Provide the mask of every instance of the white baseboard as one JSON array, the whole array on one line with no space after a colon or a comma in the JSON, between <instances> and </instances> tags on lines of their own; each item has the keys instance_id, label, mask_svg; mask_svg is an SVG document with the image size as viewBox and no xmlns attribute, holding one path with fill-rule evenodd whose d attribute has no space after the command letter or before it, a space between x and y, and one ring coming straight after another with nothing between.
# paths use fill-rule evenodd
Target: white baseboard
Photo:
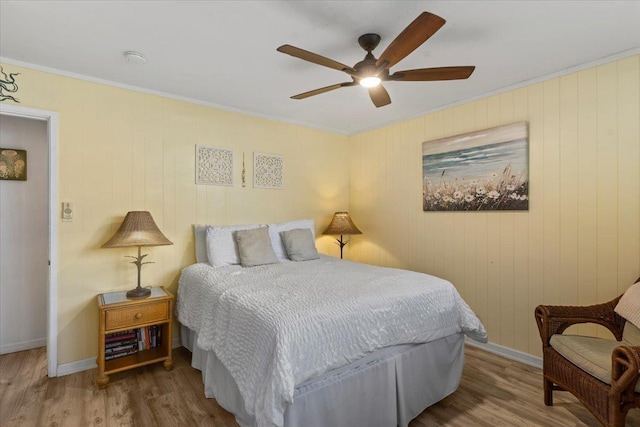
<instances>
[{"instance_id":1,"label":"white baseboard","mask_svg":"<svg viewBox=\"0 0 640 427\"><path fill-rule=\"evenodd\" d=\"M59 376L63 376L83 371L92 369L97 368L96 357L86 359L58 365L57 374Z\"/></svg>"},{"instance_id":2,"label":"white baseboard","mask_svg":"<svg viewBox=\"0 0 640 427\"><path fill-rule=\"evenodd\" d=\"M542 358L507 347L490 342L486 343L480 343L465 336L465 344L480 348L486 351L506 358L515 361L540 369L542 369Z\"/></svg>"},{"instance_id":3,"label":"white baseboard","mask_svg":"<svg viewBox=\"0 0 640 427\"><path fill-rule=\"evenodd\" d=\"M58 376L62 376L71 374L83 371L97 368L96 357L86 359L59 365L57 372ZM181 346L180 342L180 338L172 338L172 347L173 349L177 348Z\"/></svg>"},{"instance_id":4,"label":"white baseboard","mask_svg":"<svg viewBox=\"0 0 640 427\"><path fill-rule=\"evenodd\" d=\"M27 350L35 348L42 347L46 346L46 338L41 338L37 339L25 341L15 343L7 344L0 346L0 355L5 354Z\"/></svg>"}]
</instances>

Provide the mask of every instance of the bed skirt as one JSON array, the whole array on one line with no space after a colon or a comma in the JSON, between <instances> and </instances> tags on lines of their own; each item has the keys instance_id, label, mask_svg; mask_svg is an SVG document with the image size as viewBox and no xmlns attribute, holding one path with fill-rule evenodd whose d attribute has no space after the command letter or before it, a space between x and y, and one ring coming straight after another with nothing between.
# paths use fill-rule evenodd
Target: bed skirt
<instances>
[{"instance_id":1,"label":"bed skirt","mask_svg":"<svg viewBox=\"0 0 640 427\"><path fill-rule=\"evenodd\" d=\"M379 427L407 427L409 422L427 408L455 391L460 383L464 361L464 343L463 334L454 334L428 343L401 345L378 350L348 365L331 371L295 386L293 403L286 408L284 427L324 427L328 426ZM197 348L197 333L181 325L181 341L183 346L192 352L192 367L201 371L206 397L215 398L219 405L235 415L237 422L243 427L255 426L255 420L248 414L235 382L226 368L213 353Z\"/></svg>"}]
</instances>

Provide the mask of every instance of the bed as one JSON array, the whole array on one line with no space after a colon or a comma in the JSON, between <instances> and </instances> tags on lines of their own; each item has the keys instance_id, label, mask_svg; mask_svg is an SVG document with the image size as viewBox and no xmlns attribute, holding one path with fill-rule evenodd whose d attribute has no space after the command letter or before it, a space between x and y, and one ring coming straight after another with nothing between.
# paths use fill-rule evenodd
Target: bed
<instances>
[{"instance_id":1,"label":"bed","mask_svg":"<svg viewBox=\"0 0 640 427\"><path fill-rule=\"evenodd\" d=\"M314 259L298 262L281 259L275 263L247 268L236 264L214 266L202 262L183 268L179 282L176 311L181 327L182 344L192 352L192 366L201 371L206 395L234 414L240 426L306 426L405 426L426 408L455 391L458 387L464 362L464 335L486 343L487 337L483 325L449 282L433 276L403 270L371 266L319 255Z\"/></svg>"}]
</instances>

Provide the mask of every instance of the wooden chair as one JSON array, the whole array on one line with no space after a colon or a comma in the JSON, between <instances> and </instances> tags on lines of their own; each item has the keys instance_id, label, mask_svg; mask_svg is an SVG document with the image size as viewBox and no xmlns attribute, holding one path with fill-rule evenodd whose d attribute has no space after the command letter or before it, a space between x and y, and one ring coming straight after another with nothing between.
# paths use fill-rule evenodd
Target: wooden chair
<instances>
[{"instance_id":1,"label":"wooden chair","mask_svg":"<svg viewBox=\"0 0 640 427\"><path fill-rule=\"evenodd\" d=\"M640 407L640 330L613 311L621 296L606 303L590 306L556 306L540 305L535 310L535 317L542 341L543 349L544 404L548 406L553 406L552 391L557 390L568 391L575 395L604 426L613 427L624 427L626 415L630 409ZM599 338L562 335L569 326L581 323L594 323L604 326L612 332L616 341ZM590 358L597 361L592 364Z\"/></svg>"}]
</instances>

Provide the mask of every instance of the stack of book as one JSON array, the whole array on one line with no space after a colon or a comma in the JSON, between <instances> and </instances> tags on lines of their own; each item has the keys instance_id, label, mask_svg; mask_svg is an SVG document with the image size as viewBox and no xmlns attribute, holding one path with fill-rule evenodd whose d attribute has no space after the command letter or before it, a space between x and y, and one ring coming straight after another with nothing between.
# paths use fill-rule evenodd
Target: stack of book
<instances>
[{"instance_id":1,"label":"stack of book","mask_svg":"<svg viewBox=\"0 0 640 427\"><path fill-rule=\"evenodd\" d=\"M105 335L105 360L110 360L131 355L144 350L160 347L162 343L162 327L159 325L152 325L152 326L134 329Z\"/></svg>"},{"instance_id":2,"label":"stack of book","mask_svg":"<svg viewBox=\"0 0 640 427\"><path fill-rule=\"evenodd\" d=\"M136 331L138 342L138 350L140 351L161 346L162 342L162 327L158 325L152 325L152 326L136 329Z\"/></svg>"},{"instance_id":3,"label":"stack of book","mask_svg":"<svg viewBox=\"0 0 640 427\"><path fill-rule=\"evenodd\" d=\"M135 330L129 330L127 331L119 332L106 335L105 340L105 360L110 360L135 354L139 349L137 336Z\"/></svg>"}]
</instances>

